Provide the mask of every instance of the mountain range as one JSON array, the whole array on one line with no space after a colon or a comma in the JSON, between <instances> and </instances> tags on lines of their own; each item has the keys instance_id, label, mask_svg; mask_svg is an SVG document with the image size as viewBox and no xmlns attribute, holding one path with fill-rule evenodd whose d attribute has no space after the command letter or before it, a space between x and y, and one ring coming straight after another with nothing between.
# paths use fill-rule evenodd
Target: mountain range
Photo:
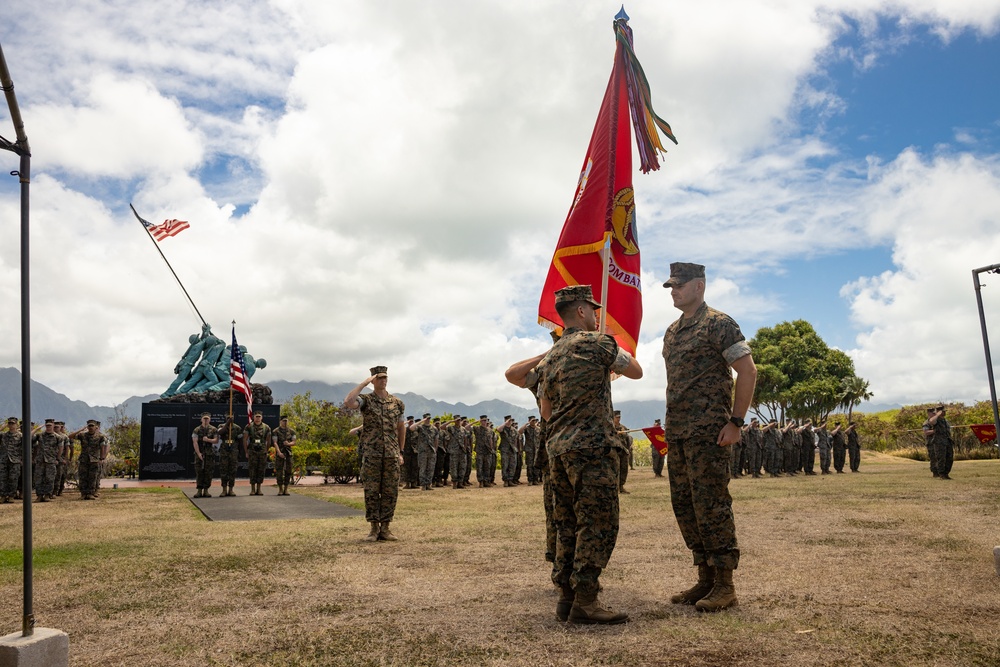
<instances>
[{"instance_id":1,"label":"mountain range","mask_svg":"<svg viewBox=\"0 0 1000 667\"><path fill-rule=\"evenodd\" d=\"M46 418L63 419L71 430L83 424L88 418L106 422L113 416L115 408L106 406L91 406L81 400L74 400L33 380L31 384L31 402L32 420L37 423ZM435 415L448 413L466 416L476 419L485 414L495 423L500 423L505 415L511 414L519 423L524 423L530 414L538 415L537 411L495 399L472 404L443 402L410 392L394 393L405 403L407 414L419 417L426 412ZM284 403L295 395L309 392L313 399L339 403L355 385L351 383L330 384L322 381L305 381L293 382L277 380L268 382L275 403ZM0 417L21 415L21 374L16 368L0 368ZM622 411L622 422L633 427L652 425L654 419L663 418L663 401L625 401L615 406ZM122 408L126 414L136 419L140 418L142 404L159 398L155 393L143 396L132 396L122 401Z\"/></svg>"}]
</instances>

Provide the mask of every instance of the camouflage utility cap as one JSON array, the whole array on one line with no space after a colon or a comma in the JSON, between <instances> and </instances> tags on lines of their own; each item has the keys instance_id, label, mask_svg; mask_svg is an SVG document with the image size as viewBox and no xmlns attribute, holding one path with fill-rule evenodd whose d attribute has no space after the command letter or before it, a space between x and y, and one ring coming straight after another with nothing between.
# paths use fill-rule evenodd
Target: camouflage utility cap
<instances>
[{"instance_id":1,"label":"camouflage utility cap","mask_svg":"<svg viewBox=\"0 0 1000 667\"><path fill-rule=\"evenodd\" d=\"M377 377L387 377L387 366L376 366L371 368L370 369L371 375Z\"/></svg>"},{"instance_id":2,"label":"camouflage utility cap","mask_svg":"<svg viewBox=\"0 0 1000 667\"><path fill-rule=\"evenodd\" d=\"M563 288L555 292L555 304L558 305L562 303L571 303L577 301L584 301L590 304L596 309L600 309L601 305L594 300L592 289L591 285L577 285Z\"/></svg>"},{"instance_id":3,"label":"camouflage utility cap","mask_svg":"<svg viewBox=\"0 0 1000 667\"><path fill-rule=\"evenodd\" d=\"M675 262L670 264L670 278L662 286L668 288L680 285L697 278L705 279L705 267L699 264Z\"/></svg>"}]
</instances>

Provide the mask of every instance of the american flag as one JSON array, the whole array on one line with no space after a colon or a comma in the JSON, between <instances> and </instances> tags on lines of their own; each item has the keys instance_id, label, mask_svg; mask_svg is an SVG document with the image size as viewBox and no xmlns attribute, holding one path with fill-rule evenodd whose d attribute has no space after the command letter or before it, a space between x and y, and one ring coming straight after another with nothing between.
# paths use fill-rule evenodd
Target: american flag
<instances>
[{"instance_id":1,"label":"american flag","mask_svg":"<svg viewBox=\"0 0 1000 667\"><path fill-rule=\"evenodd\" d=\"M232 330L231 361L230 371L231 379L231 389L240 392L245 396L247 404L247 411L248 423L252 418L252 410L253 396L246 370L243 354L238 344L235 332L235 327L234 325Z\"/></svg>"},{"instance_id":2,"label":"american flag","mask_svg":"<svg viewBox=\"0 0 1000 667\"><path fill-rule=\"evenodd\" d=\"M142 218L133 208L134 214L156 241L161 241L168 237L176 235L190 227L189 222L173 219L165 220L162 224L156 225Z\"/></svg>"}]
</instances>

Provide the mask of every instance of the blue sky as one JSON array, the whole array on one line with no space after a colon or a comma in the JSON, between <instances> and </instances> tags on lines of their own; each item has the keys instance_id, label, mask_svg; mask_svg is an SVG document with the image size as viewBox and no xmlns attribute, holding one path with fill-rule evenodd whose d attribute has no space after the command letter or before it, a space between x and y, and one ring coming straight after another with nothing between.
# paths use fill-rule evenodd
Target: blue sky
<instances>
[{"instance_id":1,"label":"blue sky","mask_svg":"<svg viewBox=\"0 0 1000 667\"><path fill-rule=\"evenodd\" d=\"M127 209L131 200L148 220L185 219L192 228L161 245L217 334L236 318L241 341L270 363L260 379L360 381L371 364L387 364L397 389L467 404L492 397L528 404L528 395L505 384L501 372L511 362L543 351L549 338L536 322L537 297L571 198L610 69L614 46L610 23L619 6L595 0L346 3L303 0L136 4L127 12L104 0L14 1L0 36L33 146L33 311L83 325L34 327L34 377L73 398L105 404L164 389L197 321ZM881 404L983 399L987 391L970 269L1000 261L997 216L1000 207L999 0L813 1L709 0L664 8L655 0L637 0L626 7L657 110L678 134L658 173L634 176L646 312L638 351L644 380L615 382L615 399L662 399L665 379L658 347L664 328L678 315L661 287L671 261L698 261L709 267L708 302L732 314L747 332L800 317L813 323L827 342L849 353ZM17 303L17 182L9 177L0 188L0 301ZM1000 280L986 278L986 315L1000 323ZM19 347L0 348L0 365L18 365ZM3 341L17 341L17 322L0 320ZM13 137L6 114L0 114L0 135Z\"/></svg>"}]
</instances>

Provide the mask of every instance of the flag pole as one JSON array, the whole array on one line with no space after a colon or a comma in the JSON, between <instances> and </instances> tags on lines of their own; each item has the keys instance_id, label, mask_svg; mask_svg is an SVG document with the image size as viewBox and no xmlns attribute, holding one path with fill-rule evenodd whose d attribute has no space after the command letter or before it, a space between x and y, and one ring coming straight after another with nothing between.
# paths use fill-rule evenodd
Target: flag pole
<instances>
[{"instance_id":1,"label":"flag pole","mask_svg":"<svg viewBox=\"0 0 1000 667\"><path fill-rule=\"evenodd\" d=\"M149 237L151 241L168 267L189 302L204 325L208 326L206 322L184 286L157 243L143 221L130 202L130 207L133 213L138 220Z\"/></svg>"},{"instance_id":2,"label":"flag pole","mask_svg":"<svg viewBox=\"0 0 1000 667\"><path fill-rule=\"evenodd\" d=\"M608 292L609 270L611 250L611 235L606 232L604 246L602 250L603 260L603 270L601 290L602 300L602 309L600 325L600 333L606 333L607 308L608 302Z\"/></svg>"},{"instance_id":3,"label":"flag pole","mask_svg":"<svg viewBox=\"0 0 1000 667\"><path fill-rule=\"evenodd\" d=\"M229 411L228 415L230 420L234 419L233 418L233 392L232 379L230 376L229 389ZM232 322L233 330L235 326L235 319ZM231 361L230 364L231 367Z\"/></svg>"}]
</instances>

